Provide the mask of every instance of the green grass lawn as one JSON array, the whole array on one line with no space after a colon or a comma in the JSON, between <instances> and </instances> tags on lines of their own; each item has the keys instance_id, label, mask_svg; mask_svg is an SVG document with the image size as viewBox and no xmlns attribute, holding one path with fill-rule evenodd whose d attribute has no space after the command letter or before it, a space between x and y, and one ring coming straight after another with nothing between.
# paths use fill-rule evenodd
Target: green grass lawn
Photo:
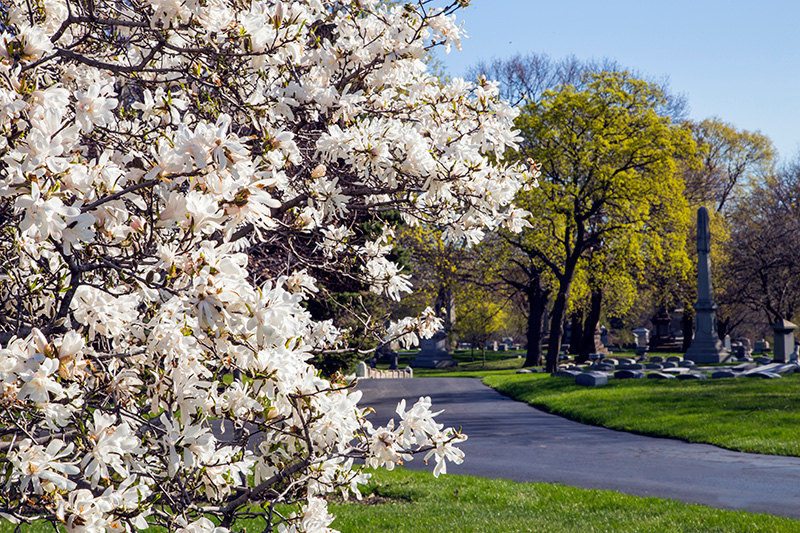
<instances>
[{"instance_id":1,"label":"green grass lawn","mask_svg":"<svg viewBox=\"0 0 800 533\"><path fill-rule=\"evenodd\" d=\"M331 526L346 533L369 532L493 532L659 532L800 532L800 521L760 514L721 510L660 499L629 496L610 491L578 489L554 484L513 482L457 475L441 476L437 481L430 473L397 470L375 474L366 491L363 503L342 503L330 506L337 519Z\"/></svg>"},{"instance_id":2,"label":"green grass lawn","mask_svg":"<svg viewBox=\"0 0 800 533\"><path fill-rule=\"evenodd\" d=\"M768 515L716 509L669 500L623 495L613 491L578 489L555 484L535 483L521 483L459 475L444 475L437 480L431 473L397 469L391 472L379 471L362 490L364 497L361 502L331 502L329 511L338 517L331 526L345 533L404 532L408 533L453 532L545 532L549 533L634 532L673 533L734 532L800 532L800 521ZM21 529L26 533L50 533L54 531L48 522L41 522ZM256 521L242 521L234 531L258 532L264 528ZM0 526L0 533L11 533L14 526L4 521Z\"/></svg>"},{"instance_id":3,"label":"green grass lawn","mask_svg":"<svg viewBox=\"0 0 800 533\"><path fill-rule=\"evenodd\" d=\"M486 364L484 365L479 349L474 352L475 362L472 361L472 354L470 350L456 350L451 357L458 362L458 366L439 369L414 368L414 377L483 377L494 373L509 374L521 368L524 362L524 352L520 350L512 351L486 351ZM409 365L418 352L414 351L398 352L398 367L403 368ZM384 360L375 365L380 369L388 369L389 363Z\"/></svg>"},{"instance_id":4,"label":"green grass lawn","mask_svg":"<svg viewBox=\"0 0 800 533\"><path fill-rule=\"evenodd\" d=\"M767 380L744 378L697 381L667 380L609 380L609 385L595 388L576 386L571 378L553 378L543 374L512 374L487 376L483 382L506 395L579 422L648 435L677 438L693 442L707 443L738 451L781 455L800 456L800 375L790 375L778 380Z\"/></svg>"}]
</instances>

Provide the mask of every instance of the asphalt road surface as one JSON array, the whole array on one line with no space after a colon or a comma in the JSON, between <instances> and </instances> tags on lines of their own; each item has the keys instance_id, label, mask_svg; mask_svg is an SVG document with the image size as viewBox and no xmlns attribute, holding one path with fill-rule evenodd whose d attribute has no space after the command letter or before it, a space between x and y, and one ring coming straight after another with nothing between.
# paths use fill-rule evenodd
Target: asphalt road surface
<instances>
[{"instance_id":1,"label":"asphalt road surface","mask_svg":"<svg viewBox=\"0 0 800 533\"><path fill-rule=\"evenodd\" d=\"M510 479L523 482L542 481L587 488L608 489L635 495L661 497L720 508L737 509L800 518L800 457L785 457L733 452L709 445L642 436L579 424L514 401L485 386L478 379L460 378L417 378L413 379L363 379L357 385L364 395L360 405L373 407L377 412L369 417L374 423L384 423L394 416L397 403L405 397L409 408L420 396L431 396L434 411L445 409L436 419L447 426L460 427L470 438L460 445L466 456L463 465L447 464L448 473ZM418 458L403 466L416 469L433 469Z\"/></svg>"}]
</instances>

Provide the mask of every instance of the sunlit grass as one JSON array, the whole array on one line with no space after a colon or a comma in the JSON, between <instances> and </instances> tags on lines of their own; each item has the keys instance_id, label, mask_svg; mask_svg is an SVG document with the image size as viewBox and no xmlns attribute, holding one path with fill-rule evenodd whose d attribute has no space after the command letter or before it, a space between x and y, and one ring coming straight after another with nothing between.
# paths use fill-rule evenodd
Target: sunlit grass
<instances>
[{"instance_id":1,"label":"sunlit grass","mask_svg":"<svg viewBox=\"0 0 800 533\"><path fill-rule=\"evenodd\" d=\"M760 514L715 509L668 500L630 496L611 491L579 489L555 484L535 483L520 483L467 476L442 476L437 480L428 472L396 471L376 473L365 492L374 496L365 498L363 503L342 503L330 506L332 511L338 517L332 526L346 533L399 532L577 532L745 532L762 531L779 532L800 531L800 521Z\"/></svg>"},{"instance_id":2,"label":"sunlit grass","mask_svg":"<svg viewBox=\"0 0 800 533\"><path fill-rule=\"evenodd\" d=\"M696 533L711 532L741 533L758 531L779 533L800 531L800 521L768 515L716 509L661 499L630 496L611 491L579 489L556 484L516 482L459 475L444 475L436 479L428 472L419 472L397 469L391 472L378 471L362 490L364 497L361 502L343 502L334 500L330 504L330 512L338 517L331 526L345 533L401 532L405 533L456 532L556 532ZM233 531L260 532L265 525L255 519L239 522ZM22 528L22 532L49 533L55 531L50 524L42 521ZM4 521L0 526L0 533L11 533L14 526Z\"/></svg>"},{"instance_id":3,"label":"sunlit grass","mask_svg":"<svg viewBox=\"0 0 800 533\"><path fill-rule=\"evenodd\" d=\"M663 380L609 380L609 385L601 387L579 387L570 378L552 378L547 375L527 374L523 375L489 376L483 380L486 384L513 398L580 422L648 435L677 438L693 442L707 443L738 451L782 455L800 456L800 401L800 375L789 375L780 380L765 380L743 378L699 381Z\"/></svg>"}]
</instances>

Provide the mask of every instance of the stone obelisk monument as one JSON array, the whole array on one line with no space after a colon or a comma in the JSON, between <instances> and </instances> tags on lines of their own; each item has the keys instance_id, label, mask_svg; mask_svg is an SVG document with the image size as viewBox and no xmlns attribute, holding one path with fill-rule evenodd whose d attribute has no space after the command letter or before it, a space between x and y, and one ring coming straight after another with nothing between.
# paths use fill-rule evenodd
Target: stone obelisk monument
<instances>
[{"instance_id":1,"label":"stone obelisk monument","mask_svg":"<svg viewBox=\"0 0 800 533\"><path fill-rule=\"evenodd\" d=\"M723 361L728 355L720 340L717 332L715 311L718 306L713 302L711 277L710 242L710 232L708 211L704 206L698 210L697 221L697 244L698 260L697 273L698 277L697 292L697 301L694 306L696 315L695 320L695 332L691 345L685 355L685 359L700 363L718 363Z\"/></svg>"}]
</instances>

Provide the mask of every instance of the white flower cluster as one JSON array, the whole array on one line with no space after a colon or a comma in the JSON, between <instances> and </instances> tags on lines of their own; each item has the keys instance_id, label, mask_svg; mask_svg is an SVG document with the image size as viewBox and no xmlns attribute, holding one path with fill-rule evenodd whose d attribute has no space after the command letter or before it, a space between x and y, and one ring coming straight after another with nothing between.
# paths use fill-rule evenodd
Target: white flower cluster
<instances>
[{"instance_id":1,"label":"white flower cluster","mask_svg":"<svg viewBox=\"0 0 800 533\"><path fill-rule=\"evenodd\" d=\"M396 299L410 290L409 278L390 259L393 233L380 214L394 209L408 225L431 221L448 228L448 238L476 240L488 226L520 227L523 213L511 204L515 192L536 177L501 162L504 149L515 146L514 110L499 100L496 84L458 80L444 84L429 75L422 60L430 40L458 48L461 32L452 15L459 3L386 6L377 0L216 0L202 1L150 0L12 0L0 33L0 403L0 517L17 522L48 515L72 532L127 531L158 525L182 532L226 532L242 512L259 514L279 531L327 531L332 520L323 497L333 490L354 491L365 479L353 461L390 468L421 452L436 460L435 475L445 472L445 460L462 461L456 444L467 438L434 422L429 399L398 407L399 425L373 428L347 383L325 380L307 360L323 349L343 349L345 334L328 321L314 321L305 306L335 274L367 284L373 292ZM385 337L410 345L435 331L439 323L430 310L390 326ZM298 513L283 517L274 507L297 502Z\"/></svg>"}]
</instances>

